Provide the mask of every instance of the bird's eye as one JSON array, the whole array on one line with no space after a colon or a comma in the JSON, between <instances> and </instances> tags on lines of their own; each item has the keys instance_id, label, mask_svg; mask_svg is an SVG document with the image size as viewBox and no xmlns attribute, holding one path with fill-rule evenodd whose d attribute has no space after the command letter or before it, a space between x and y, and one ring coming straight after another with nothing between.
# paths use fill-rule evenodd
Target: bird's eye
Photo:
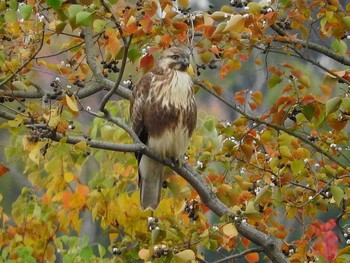
<instances>
[{"instance_id":1,"label":"bird's eye","mask_svg":"<svg viewBox=\"0 0 350 263\"><path fill-rule=\"evenodd\" d=\"M174 60L178 60L179 59L179 55L172 55L172 59Z\"/></svg>"}]
</instances>

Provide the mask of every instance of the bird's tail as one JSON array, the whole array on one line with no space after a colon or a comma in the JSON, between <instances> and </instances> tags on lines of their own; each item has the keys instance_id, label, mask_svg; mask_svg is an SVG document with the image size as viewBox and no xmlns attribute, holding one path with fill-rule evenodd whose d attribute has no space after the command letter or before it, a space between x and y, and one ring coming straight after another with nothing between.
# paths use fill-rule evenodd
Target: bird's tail
<instances>
[{"instance_id":1,"label":"bird's tail","mask_svg":"<svg viewBox=\"0 0 350 263\"><path fill-rule=\"evenodd\" d=\"M141 210L146 210L150 208L155 211L160 201L164 167L162 164L152 159L145 155L143 155L140 161L139 166L139 176L140 198Z\"/></svg>"}]
</instances>

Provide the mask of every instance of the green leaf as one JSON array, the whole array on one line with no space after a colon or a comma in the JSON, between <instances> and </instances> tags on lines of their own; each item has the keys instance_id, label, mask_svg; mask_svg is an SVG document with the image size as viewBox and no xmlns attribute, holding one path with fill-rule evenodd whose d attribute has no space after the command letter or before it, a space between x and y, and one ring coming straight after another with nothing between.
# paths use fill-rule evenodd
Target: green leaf
<instances>
[{"instance_id":1,"label":"green leaf","mask_svg":"<svg viewBox=\"0 0 350 263\"><path fill-rule=\"evenodd\" d=\"M128 58L132 61L130 62L135 63L141 56L141 50L136 48L133 48L129 50L128 53Z\"/></svg>"},{"instance_id":2,"label":"green leaf","mask_svg":"<svg viewBox=\"0 0 350 263\"><path fill-rule=\"evenodd\" d=\"M32 5L22 5L19 7L19 11L21 15L21 16L24 20L28 20L31 16L33 7Z\"/></svg>"},{"instance_id":3,"label":"green leaf","mask_svg":"<svg viewBox=\"0 0 350 263\"><path fill-rule=\"evenodd\" d=\"M332 194L333 198L337 205L340 205L341 202L344 197L344 193L342 189L339 187L335 186L331 186L329 187Z\"/></svg>"},{"instance_id":4,"label":"green leaf","mask_svg":"<svg viewBox=\"0 0 350 263\"><path fill-rule=\"evenodd\" d=\"M346 111L350 110L350 98L346 97L347 98L342 98L342 104L341 102L342 108L343 109Z\"/></svg>"},{"instance_id":5,"label":"green leaf","mask_svg":"<svg viewBox=\"0 0 350 263\"><path fill-rule=\"evenodd\" d=\"M272 74L268 82L268 88L270 88L270 89L275 87L277 85L282 82L282 78L275 74Z\"/></svg>"},{"instance_id":6,"label":"green leaf","mask_svg":"<svg viewBox=\"0 0 350 263\"><path fill-rule=\"evenodd\" d=\"M304 169L305 165L303 161L298 159L294 160L291 164L291 169L293 173L293 174L297 174Z\"/></svg>"},{"instance_id":7,"label":"green leaf","mask_svg":"<svg viewBox=\"0 0 350 263\"><path fill-rule=\"evenodd\" d=\"M347 46L345 42L342 40L337 40L337 39L332 42L331 47L334 51L340 54L345 54L347 50Z\"/></svg>"},{"instance_id":8,"label":"green leaf","mask_svg":"<svg viewBox=\"0 0 350 263\"><path fill-rule=\"evenodd\" d=\"M81 11L77 13L76 18L76 22L78 25L87 26L91 25L92 23L92 14L89 12L85 11Z\"/></svg>"},{"instance_id":9,"label":"green leaf","mask_svg":"<svg viewBox=\"0 0 350 263\"><path fill-rule=\"evenodd\" d=\"M350 29L350 16L346 16L342 18L342 21L345 27L345 28Z\"/></svg>"},{"instance_id":10,"label":"green leaf","mask_svg":"<svg viewBox=\"0 0 350 263\"><path fill-rule=\"evenodd\" d=\"M98 242L98 251L101 258L103 258L106 252L106 248L100 244Z\"/></svg>"},{"instance_id":11,"label":"green leaf","mask_svg":"<svg viewBox=\"0 0 350 263\"><path fill-rule=\"evenodd\" d=\"M312 104L308 104L306 105L302 108L302 112L305 117L308 121L311 121L314 116L315 112L315 109L313 105Z\"/></svg>"},{"instance_id":12,"label":"green leaf","mask_svg":"<svg viewBox=\"0 0 350 263\"><path fill-rule=\"evenodd\" d=\"M86 262L90 262L93 256L93 251L91 247L86 246L86 247L83 248L80 253L81 258Z\"/></svg>"},{"instance_id":13,"label":"green leaf","mask_svg":"<svg viewBox=\"0 0 350 263\"><path fill-rule=\"evenodd\" d=\"M289 147L285 145L281 145L283 146L280 146L280 151L281 155L288 158L292 156L291 152Z\"/></svg>"},{"instance_id":14,"label":"green leaf","mask_svg":"<svg viewBox=\"0 0 350 263\"><path fill-rule=\"evenodd\" d=\"M60 8L62 4L62 0L46 0L47 5L52 8L56 10Z\"/></svg>"},{"instance_id":15,"label":"green leaf","mask_svg":"<svg viewBox=\"0 0 350 263\"><path fill-rule=\"evenodd\" d=\"M96 19L95 21L94 19L93 26L93 30L96 32L100 32L104 30L107 23L106 21L100 19Z\"/></svg>"},{"instance_id":16,"label":"green leaf","mask_svg":"<svg viewBox=\"0 0 350 263\"><path fill-rule=\"evenodd\" d=\"M340 107L342 100L342 98L340 97L334 97L330 99L326 102L326 115L330 115L328 114L335 112Z\"/></svg>"},{"instance_id":17,"label":"green leaf","mask_svg":"<svg viewBox=\"0 0 350 263\"><path fill-rule=\"evenodd\" d=\"M79 12L85 9L84 8L84 7L80 5L74 4L72 5L70 5L68 9L68 13L70 18L74 18L77 14Z\"/></svg>"},{"instance_id":18,"label":"green leaf","mask_svg":"<svg viewBox=\"0 0 350 263\"><path fill-rule=\"evenodd\" d=\"M17 20L17 15L15 10L8 10L10 11L6 11L4 16L5 22L10 24L16 22Z\"/></svg>"}]
</instances>

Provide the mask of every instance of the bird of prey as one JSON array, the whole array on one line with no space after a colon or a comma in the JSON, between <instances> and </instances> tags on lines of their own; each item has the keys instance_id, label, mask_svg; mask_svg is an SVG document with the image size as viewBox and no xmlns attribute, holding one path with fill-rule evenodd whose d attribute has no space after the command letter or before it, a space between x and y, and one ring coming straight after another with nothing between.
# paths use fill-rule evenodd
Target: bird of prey
<instances>
[{"instance_id":1,"label":"bird of prey","mask_svg":"<svg viewBox=\"0 0 350 263\"><path fill-rule=\"evenodd\" d=\"M180 157L185 154L188 147L188 142L196 126L197 112L191 78L187 71L189 64L189 56L183 49L176 47L172 47L162 52L154 68L142 77L133 90L131 98L130 113L133 129L141 141L153 151L164 158L170 158L174 160L180 160ZM138 163L138 170L140 193L140 202L142 210L150 209L155 210L160 201L164 169L163 165L149 157L140 153L135 153Z\"/></svg>"}]
</instances>

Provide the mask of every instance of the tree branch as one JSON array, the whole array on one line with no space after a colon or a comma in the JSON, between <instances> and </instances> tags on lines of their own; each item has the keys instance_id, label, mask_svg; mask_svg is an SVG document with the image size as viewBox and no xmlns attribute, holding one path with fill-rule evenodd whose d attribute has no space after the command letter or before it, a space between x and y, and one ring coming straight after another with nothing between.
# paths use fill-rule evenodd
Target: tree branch
<instances>
[{"instance_id":1,"label":"tree branch","mask_svg":"<svg viewBox=\"0 0 350 263\"><path fill-rule=\"evenodd\" d=\"M214 193L207 185L199 173L187 163L183 164L175 164L171 159L163 159L158 155L147 148L147 146L141 143L131 144L119 144L94 140L89 140L88 145L93 148L116 151L129 152L141 151L144 154L158 161L171 168L186 180L197 192L201 198L202 201L216 214L221 217L227 214L236 225L237 229L241 235L247 238L257 245L262 247L261 250L270 258L272 262L281 263L288 262L284 256L279 250L271 237L259 231L247 223L243 223L235 220L235 216L226 205L221 202ZM75 144L81 141L86 141L86 139L81 137L65 136L54 133L49 139L56 141L64 140L70 144Z\"/></svg>"},{"instance_id":2,"label":"tree branch","mask_svg":"<svg viewBox=\"0 0 350 263\"><path fill-rule=\"evenodd\" d=\"M314 149L321 154L327 157L327 158L341 167L345 170L347 169L347 165L342 163L338 160L332 155L320 147L303 136L293 131L282 126L264 121L257 117L252 116L248 114L223 97L218 95L201 82L197 80L194 80L194 84L197 85L202 88L228 106L232 109L240 114L245 118L254 122L258 123L263 124L268 127L279 131L282 131L292 136L297 138Z\"/></svg>"},{"instance_id":3,"label":"tree branch","mask_svg":"<svg viewBox=\"0 0 350 263\"><path fill-rule=\"evenodd\" d=\"M228 262L228 261L243 257L248 254L258 252L263 252L263 248L259 247L255 248L251 248L244 251L240 253L230 256L224 258L220 260L215 261L214 263L221 263Z\"/></svg>"},{"instance_id":4,"label":"tree branch","mask_svg":"<svg viewBox=\"0 0 350 263\"><path fill-rule=\"evenodd\" d=\"M345 65L350 66L350 58L347 56L339 54L327 48L315 43L298 39L292 39L288 38L287 34L282 28L275 24L270 27L277 33L277 34L283 37L286 37L286 39L281 38L273 40L276 41L283 43L289 43L295 45L300 45L307 49L310 49L325 55L335 60L340 63Z\"/></svg>"}]
</instances>

